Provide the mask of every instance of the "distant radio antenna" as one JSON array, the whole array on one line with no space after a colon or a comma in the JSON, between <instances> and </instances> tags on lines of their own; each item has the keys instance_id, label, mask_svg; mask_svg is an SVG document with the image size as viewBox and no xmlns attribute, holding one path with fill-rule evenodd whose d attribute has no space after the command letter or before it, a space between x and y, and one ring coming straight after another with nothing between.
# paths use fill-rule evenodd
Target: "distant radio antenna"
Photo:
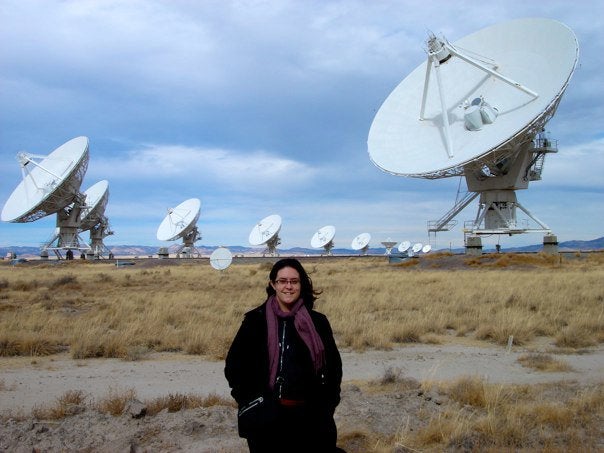
<instances>
[{"instance_id":1,"label":"distant radio antenna","mask_svg":"<svg viewBox=\"0 0 604 453\"><path fill-rule=\"evenodd\" d=\"M311 246L314 248L323 248L326 255L332 255L332 250L334 246L333 240L335 236L336 231L335 226L331 225L326 226L322 227L312 236L311 241Z\"/></svg>"},{"instance_id":2,"label":"distant radio antenna","mask_svg":"<svg viewBox=\"0 0 604 453\"><path fill-rule=\"evenodd\" d=\"M210 263L213 268L221 271L227 269L231 264L233 259L232 254L228 248L224 247L219 247L213 251L210 257Z\"/></svg>"},{"instance_id":3,"label":"distant radio antenna","mask_svg":"<svg viewBox=\"0 0 604 453\"><path fill-rule=\"evenodd\" d=\"M263 252L263 256L279 256L277 249L277 247L281 242L279 234L282 224L282 220L280 216L275 213L264 218L252 228L248 238L250 245L255 246L266 245L266 248Z\"/></svg>"},{"instance_id":4,"label":"distant radio antenna","mask_svg":"<svg viewBox=\"0 0 604 453\"><path fill-rule=\"evenodd\" d=\"M167 214L159 226L156 235L158 240L163 241L174 241L178 239L182 239L182 243L176 251L177 256L183 255L188 258L195 256L199 257L200 253L195 246L195 242L201 239L201 235L196 224L200 215L201 201L197 198L191 198L184 201L174 208L168 208Z\"/></svg>"},{"instance_id":5,"label":"distant radio antenna","mask_svg":"<svg viewBox=\"0 0 604 453\"><path fill-rule=\"evenodd\" d=\"M411 245L410 241L404 241L399 244L398 249L399 252L407 252Z\"/></svg>"},{"instance_id":6,"label":"distant radio antenna","mask_svg":"<svg viewBox=\"0 0 604 453\"><path fill-rule=\"evenodd\" d=\"M92 186L84 192L85 198L85 204L80 213L80 232L89 231L90 237L90 248L87 252L95 258L100 258L106 255L109 256L111 252L104 243L104 238L113 234L109 224L109 220L105 214L105 210L109 199L108 180L102 180Z\"/></svg>"},{"instance_id":7,"label":"distant radio antenna","mask_svg":"<svg viewBox=\"0 0 604 453\"><path fill-rule=\"evenodd\" d=\"M361 255L366 255L369 247L369 243L371 239L371 235L368 233L361 233L352 240L351 246L353 250L360 251Z\"/></svg>"},{"instance_id":8,"label":"distant radio antenna","mask_svg":"<svg viewBox=\"0 0 604 453\"><path fill-rule=\"evenodd\" d=\"M396 241L392 241L389 237L386 241L381 242L381 243L385 248L386 250L385 255L390 255L392 251L392 249L396 246L397 242Z\"/></svg>"}]
</instances>

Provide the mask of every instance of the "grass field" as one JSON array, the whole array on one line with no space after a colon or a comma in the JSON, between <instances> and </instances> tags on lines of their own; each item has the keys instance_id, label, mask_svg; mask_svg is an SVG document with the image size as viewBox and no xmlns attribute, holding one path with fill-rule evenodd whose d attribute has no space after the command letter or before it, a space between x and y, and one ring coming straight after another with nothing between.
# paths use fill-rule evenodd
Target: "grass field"
<instances>
[{"instance_id":1,"label":"grass field","mask_svg":"<svg viewBox=\"0 0 604 453\"><path fill-rule=\"evenodd\" d=\"M538 336L554 337L558 347L576 349L604 342L604 254L592 254L579 258L564 259L548 255L501 255L497 258L453 257L434 254L399 265L389 264L384 257L345 258L334 260L308 259L304 261L316 287L324 292L315 307L328 316L340 347L360 351L370 348L389 348L399 343L448 341L452 337L465 337L505 345L512 336L514 344L523 345ZM112 262L95 263L83 261L14 266L2 263L0 270L0 356L22 355L35 356L69 350L73 358L98 357L117 357L134 359L147 351L181 351L217 359L223 358L245 312L264 301L268 273L273 261L235 264L223 272L213 270L205 260L180 260L162 266L160 260L149 260L133 266L116 267ZM456 259L454 266L446 260Z\"/></svg>"}]
</instances>

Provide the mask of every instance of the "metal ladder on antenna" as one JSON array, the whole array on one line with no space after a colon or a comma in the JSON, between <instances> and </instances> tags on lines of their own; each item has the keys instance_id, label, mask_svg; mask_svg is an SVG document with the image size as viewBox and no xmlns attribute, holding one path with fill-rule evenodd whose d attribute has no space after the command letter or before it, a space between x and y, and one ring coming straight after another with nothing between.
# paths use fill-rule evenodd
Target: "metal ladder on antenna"
<instances>
[{"instance_id":1,"label":"metal ladder on antenna","mask_svg":"<svg viewBox=\"0 0 604 453\"><path fill-rule=\"evenodd\" d=\"M543 169L545 154L538 154L535 159L530 169L529 174L529 181L536 181L541 180L541 177Z\"/></svg>"},{"instance_id":2,"label":"metal ladder on antenna","mask_svg":"<svg viewBox=\"0 0 604 453\"><path fill-rule=\"evenodd\" d=\"M546 138L536 138L533 150L533 153L535 157L532 162L527 176L530 181L536 181L541 180L542 173L546 154L558 152L557 140L553 140Z\"/></svg>"},{"instance_id":3,"label":"metal ladder on antenna","mask_svg":"<svg viewBox=\"0 0 604 453\"><path fill-rule=\"evenodd\" d=\"M435 233L441 231L448 231L456 225L457 221L453 220L454 217L479 195L477 192L467 192L464 196L456 202L454 206L442 217L436 221L428 221L428 233Z\"/></svg>"}]
</instances>

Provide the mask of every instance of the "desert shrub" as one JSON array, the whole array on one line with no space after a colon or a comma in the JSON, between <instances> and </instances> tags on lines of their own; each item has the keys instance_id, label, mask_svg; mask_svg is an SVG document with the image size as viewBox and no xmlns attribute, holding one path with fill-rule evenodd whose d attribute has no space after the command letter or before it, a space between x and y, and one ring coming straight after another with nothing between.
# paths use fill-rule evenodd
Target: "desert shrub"
<instances>
[{"instance_id":1,"label":"desert shrub","mask_svg":"<svg viewBox=\"0 0 604 453\"><path fill-rule=\"evenodd\" d=\"M487 397L485 391L485 385L483 381L476 377L464 377L450 384L447 389L447 393L451 399L465 405L470 405L476 407L485 407L487 402Z\"/></svg>"},{"instance_id":2,"label":"desert shrub","mask_svg":"<svg viewBox=\"0 0 604 453\"><path fill-rule=\"evenodd\" d=\"M338 439L338 446L341 447L344 451L353 452L367 452L371 451L376 452L380 451L376 445L376 435L365 430L354 429L356 430L339 432Z\"/></svg>"},{"instance_id":3,"label":"desert shrub","mask_svg":"<svg viewBox=\"0 0 604 453\"><path fill-rule=\"evenodd\" d=\"M400 379L401 379L402 374L402 370L400 368L394 367L388 367L384 372L384 373L380 381L380 384L384 385L385 384L391 384L396 382Z\"/></svg>"},{"instance_id":4,"label":"desert shrub","mask_svg":"<svg viewBox=\"0 0 604 453\"><path fill-rule=\"evenodd\" d=\"M6 278L2 278L1 280L0 278L0 290L5 289L7 289L9 287L9 283L7 279Z\"/></svg>"},{"instance_id":5,"label":"desert shrub","mask_svg":"<svg viewBox=\"0 0 604 453\"><path fill-rule=\"evenodd\" d=\"M17 341L16 340L5 337L0 339L0 357L5 357L16 356L20 355L20 349Z\"/></svg>"},{"instance_id":6,"label":"desert shrub","mask_svg":"<svg viewBox=\"0 0 604 453\"><path fill-rule=\"evenodd\" d=\"M103 413L107 413L114 416L121 415L124 411L128 402L136 398L136 391L133 389L127 389L123 390L111 388L108 393L108 394L98 400L95 405L96 409Z\"/></svg>"},{"instance_id":7,"label":"desert shrub","mask_svg":"<svg viewBox=\"0 0 604 453\"><path fill-rule=\"evenodd\" d=\"M26 292L31 291L37 289L40 285L38 281L36 280L25 281L23 280L18 280L13 283L10 286L13 291L21 291Z\"/></svg>"},{"instance_id":8,"label":"desert shrub","mask_svg":"<svg viewBox=\"0 0 604 453\"><path fill-rule=\"evenodd\" d=\"M27 335L19 341L20 355L29 356L48 356L62 351L63 347L55 342L36 336L31 336Z\"/></svg>"},{"instance_id":9,"label":"desert shrub","mask_svg":"<svg viewBox=\"0 0 604 453\"><path fill-rule=\"evenodd\" d=\"M75 415L85 410L84 404L86 399L84 392L80 390L69 390L58 398L55 403L48 405L37 406L32 409L32 416L38 419L49 420L56 420Z\"/></svg>"},{"instance_id":10,"label":"desert shrub","mask_svg":"<svg viewBox=\"0 0 604 453\"><path fill-rule=\"evenodd\" d=\"M46 356L58 353L63 350L63 346L54 340L45 338L39 334L26 332L21 334L7 335L0 337L0 357L17 356Z\"/></svg>"},{"instance_id":11,"label":"desert shrub","mask_svg":"<svg viewBox=\"0 0 604 453\"><path fill-rule=\"evenodd\" d=\"M555 338L555 344L559 347L576 348L580 348L592 346L595 344L595 339L584 329L575 327L567 326L558 333Z\"/></svg>"},{"instance_id":12,"label":"desert shrub","mask_svg":"<svg viewBox=\"0 0 604 453\"><path fill-rule=\"evenodd\" d=\"M571 367L564 362L555 359L550 355L533 353L531 354L526 354L522 355L518 358L518 362L523 366L541 371L549 371L553 372L564 371L570 371Z\"/></svg>"},{"instance_id":13,"label":"desert shrub","mask_svg":"<svg viewBox=\"0 0 604 453\"><path fill-rule=\"evenodd\" d=\"M155 415L164 410L171 412L176 412L187 409L192 409L202 407L209 407L218 405L232 407L236 407L236 403L230 398L225 398L214 393L205 396L193 394L183 394L177 393L161 397L155 398L144 403L147 408L147 415Z\"/></svg>"},{"instance_id":14,"label":"desert shrub","mask_svg":"<svg viewBox=\"0 0 604 453\"><path fill-rule=\"evenodd\" d=\"M80 286L77 283L77 277L74 275L67 275L56 278L53 282L50 283L50 289L55 289L68 287L69 288L76 288Z\"/></svg>"},{"instance_id":15,"label":"desert shrub","mask_svg":"<svg viewBox=\"0 0 604 453\"><path fill-rule=\"evenodd\" d=\"M420 337L422 332L419 325L415 324L416 325L409 325L401 327L401 329L396 331L391 334L390 341L397 343L416 343L420 342Z\"/></svg>"},{"instance_id":16,"label":"desert shrub","mask_svg":"<svg viewBox=\"0 0 604 453\"><path fill-rule=\"evenodd\" d=\"M106 283L111 282L114 280L112 276L108 274L104 273L101 273L97 274L97 281L101 283Z\"/></svg>"},{"instance_id":17,"label":"desert shrub","mask_svg":"<svg viewBox=\"0 0 604 453\"><path fill-rule=\"evenodd\" d=\"M137 361L142 359L149 353L149 349L144 345L133 345L127 347L123 359L127 361Z\"/></svg>"}]
</instances>

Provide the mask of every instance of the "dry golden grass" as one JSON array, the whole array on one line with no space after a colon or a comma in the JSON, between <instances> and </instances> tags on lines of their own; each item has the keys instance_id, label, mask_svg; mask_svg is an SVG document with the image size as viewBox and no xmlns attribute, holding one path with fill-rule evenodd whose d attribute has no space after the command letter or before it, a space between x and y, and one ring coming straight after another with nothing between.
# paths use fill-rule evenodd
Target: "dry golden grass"
<instances>
[{"instance_id":1,"label":"dry golden grass","mask_svg":"<svg viewBox=\"0 0 604 453\"><path fill-rule=\"evenodd\" d=\"M436 343L459 336L505 345L511 335L515 344L526 344L539 335L551 337L562 348L582 348L604 342L604 253L569 257L543 255L489 255L473 258L434 254L413 261L413 266L392 265L383 257L329 259L309 258L302 259L315 284L324 293L315 306L329 317L340 347L361 351L367 348L387 349L401 343L423 342ZM212 269L204 259L150 266L155 260L140 261L138 265L118 268L111 263L78 261L15 267L0 263L0 356L22 355L37 356L69 350L73 358L112 357L137 360L154 351L179 351L219 359L223 358L245 312L264 301L267 276L274 259L259 263L236 263L222 273ZM448 263L456 257L456 265Z\"/></svg>"},{"instance_id":2,"label":"dry golden grass","mask_svg":"<svg viewBox=\"0 0 604 453\"><path fill-rule=\"evenodd\" d=\"M32 408L32 416L37 419L52 420L56 420L77 414L82 411L82 407L85 403L86 398L84 394L81 390L70 390L61 395L54 404L39 406Z\"/></svg>"},{"instance_id":3,"label":"dry golden grass","mask_svg":"<svg viewBox=\"0 0 604 453\"><path fill-rule=\"evenodd\" d=\"M176 412L182 410L203 407L210 407L219 405L223 406L236 407L236 404L232 398L225 398L213 393L206 396L191 394L170 394L165 397L160 397L146 402L147 412L148 415L154 415L165 409L169 412Z\"/></svg>"},{"instance_id":4,"label":"dry golden grass","mask_svg":"<svg viewBox=\"0 0 604 453\"><path fill-rule=\"evenodd\" d=\"M518 362L522 364L523 366L535 369L540 371L559 372L572 370L572 368L565 362L554 358L548 354L531 353L523 355L518 358Z\"/></svg>"},{"instance_id":5,"label":"dry golden grass","mask_svg":"<svg viewBox=\"0 0 604 453\"><path fill-rule=\"evenodd\" d=\"M129 402L136 399L136 391L132 389L121 389L111 388L107 394L94 401L88 401L84 392L80 390L68 390L53 403L34 407L31 412L31 416L39 420L58 420L75 415L89 408L114 416L119 416L124 413ZM150 417L164 410L171 412L202 407L221 406L236 407L234 401L230 398L225 398L213 393L208 395L186 394L173 394L144 401L143 404L146 409L145 414ZM5 417L25 419L25 415L19 416L11 413Z\"/></svg>"},{"instance_id":6,"label":"dry golden grass","mask_svg":"<svg viewBox=\"0 0 604 453\"><path fill-rule=\"evenodd\" d=\"M425 427L412 431L402 428L390 448L406 448L410 451L442 451L446 450L477 451L523 451L537 449L541 451L597 451L601 440L601 423L604 416L604 389L601 384L581 389L563 384L555 384L531 386L517 385L492 385L473 377L466 377L452 383L436 385L450 400L440 413L429 421Z\"/></svg>"}]
</instances>

